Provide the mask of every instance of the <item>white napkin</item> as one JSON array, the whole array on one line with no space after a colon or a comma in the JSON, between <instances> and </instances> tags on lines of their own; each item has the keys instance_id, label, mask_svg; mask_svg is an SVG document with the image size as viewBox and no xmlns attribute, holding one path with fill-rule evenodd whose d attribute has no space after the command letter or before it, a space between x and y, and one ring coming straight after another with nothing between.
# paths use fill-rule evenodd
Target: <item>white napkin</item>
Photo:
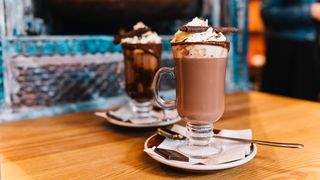
<instances>
[{"instance_id":1,"label":"white napkin","mask_svg":"<svg viewBox=\"0 0 320 180\"><path fill-rule=\"evenodd\" d=\"M250 148L251 144L250 143L246 143L234 141L229 140L215 139L215 141L219 141L221 143L222 147L222 151L218 156L214 157L209 160L201 160L189 158L189 162L176 161L176 163L181 163L190 165L200 163L202 163L206 165L211 165L224 163L233 161L245 158L245 156L250 154ZM252 138L252 133L251 129L243 130L226 130L224 129L220 131L218 135L221 136L241 138L250 139ZM181 143L182 142L171 140L167 138L157 147L159 148L168 149L178 151L177 148ZM172 130L186 136L187 131L186 128L179 125L173 125ZM153 151L155 147L152 148L148 148L144 150L146 152L159 157L164 158Z\"/></svg>"},{"instance_id":2,"label":"white napkin","mask_svg":"<svg viewBox=\"0 0 320 180\"><path fill-rule=\"evenodd\" d=\"M130 122L133 124L146 124L164 122L161 120L170 119L175 119L179 118L178 114L176 110L177 109L169 110L161 110L157 111L153 110L150 112L152 117L153 116L158 117L156 120L156 118L144 119L138 119L134 118L134 114L133 109L129 103L113 111L109 111L109 114L116 118L118 120L126 122ZM96 112L95 114L101 117L107 118L111 118L104 112Z\"/></svg>"}]
</instances>

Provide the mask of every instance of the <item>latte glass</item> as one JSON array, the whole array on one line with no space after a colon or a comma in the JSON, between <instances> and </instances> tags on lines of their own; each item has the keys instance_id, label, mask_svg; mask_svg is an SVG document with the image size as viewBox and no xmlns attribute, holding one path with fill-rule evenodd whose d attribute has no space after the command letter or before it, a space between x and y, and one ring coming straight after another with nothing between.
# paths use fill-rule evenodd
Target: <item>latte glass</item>
<instances>
[{"instance_id":1,"label":"latte glass","mask_svg":"<svg viewBox=\"0 0 320 180\"><path fill-rule=\"evenodd\" d=\"M154 75L161 66L161 54L162 44L122 44L123 52L124 56L125 72L125 89L127 94L131 99L131 106L133 111L135 115L134 119L144 119L157 118L150 115L152 109L153 95L153 90L152 83Z\"/></svg>"},{"instance_id":2,"label":"latte glass","mask_svg":"<svg viewBox=\"0 0 320 180\"><path fill-rule=\"evenodd\" d=\"M153 82L154 88L155 100L159 106L165 109L176 107L179 115L186 122L188 142L178 147L178 150L184 154L194 158L208 158L218 154L222 151L221 146L213 137L213 123L217 121L222 115L224 111L224 93L227 58L207 58L194 58L186 57L174 51L193 45L183 44L185 45L176 45L173 47L174 61L175 65L174 68L161 68L156 74ZM165 100L160 97L159 92L159 86L161 75L167 74L175 76L176 80L176 100ZM215 48L215 45L205 45L205 48ZM198 46L201 46L200 42Z\"/></svg>"}]
</instances>

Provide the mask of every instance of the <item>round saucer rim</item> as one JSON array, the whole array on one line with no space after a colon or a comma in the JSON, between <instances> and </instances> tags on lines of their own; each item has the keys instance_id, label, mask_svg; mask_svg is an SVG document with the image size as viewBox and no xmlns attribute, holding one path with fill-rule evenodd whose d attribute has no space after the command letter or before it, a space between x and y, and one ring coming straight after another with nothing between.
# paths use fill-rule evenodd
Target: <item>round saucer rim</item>
<instances>
[{"instance_id":1,"label":"round saucer rim","mask_svg":"<svg viewBox=\"0 0 320 180\"><path fill-rule=\"evenodd\" d=\"M178 117L175 119L170 121L166 121L154 124L153 123L147 124L136 124L130 123L123 121L116 120L111 117L108 116L106 119L108 122L114 125L117 125L123 127L141 128L152 127L159 127L171 125L176 123L180 121L181 119L182 118Z\"/></svg>"},{"instance_id":2,"label":"round saucer rim","mask_svg":"<svg viewBox=\"0 0 320 180\"><path fill-rule=\"evenodd\" d=\"M250 161L256 156L257 152L257 148L256 144L253 144L253 149L250 154L245 157L245 158L230 162L212 165L185 165L176 163L173 161L169 161L165 159L146 152L150 157L159 162L163 164L165 164L169 166L185 170L198 171L209 171L218 170L227 169L239 166L244 164ZM155 134L151 136L145 141L144 148L147 149L147 144L150 140L152 138L158 134Z\"/></svg>"}]
</instances>

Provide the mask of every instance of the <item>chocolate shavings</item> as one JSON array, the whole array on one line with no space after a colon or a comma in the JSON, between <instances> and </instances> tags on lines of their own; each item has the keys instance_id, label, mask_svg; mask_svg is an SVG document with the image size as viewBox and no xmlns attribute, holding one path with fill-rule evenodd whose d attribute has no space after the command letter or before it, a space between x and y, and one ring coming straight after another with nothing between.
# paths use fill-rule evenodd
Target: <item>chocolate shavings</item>
<instances>
[{"instance_id":1,"label":"chocolate shavings","mask_svg":"<svg viewBox=\"0 0 320 180\"><path fill-rule=\"evenodd\" d=\"M119 44L121 41L121 39L126 38L137 36L139 36L151 30L149 27L146 27L142 28L135 30L130 31L125 33L121 35L115 36L114 39L113 43L115 44Z\"/></svg>"},{"instance_id":2,"label":"chocolate shavings","mask_svg":"<svg viewBox=\"0 0 320 180\"><path fill-rule=\"evenodd\" d=\"M179 30L184 32L195 33L203 32L210 28L212 26L187 26L183 25L185 26L181 26ZM218 33L218 32L225 33L232 33L239 32L239 29L234 27L212 27L214 31Z\"/></svg>"}]
</instances>

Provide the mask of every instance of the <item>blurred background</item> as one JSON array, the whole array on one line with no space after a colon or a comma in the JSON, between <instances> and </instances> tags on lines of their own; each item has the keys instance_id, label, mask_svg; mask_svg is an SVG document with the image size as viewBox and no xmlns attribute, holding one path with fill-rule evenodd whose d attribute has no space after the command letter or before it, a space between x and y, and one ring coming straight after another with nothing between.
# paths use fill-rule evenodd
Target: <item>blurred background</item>
<instances>
[{"instance_id":1,"label":"blurred background","mask_svg":"<svg viewBox=\"0 0 320 180\"><path fill-rule=\"evenodd\" d=\"M232 44L227 70L226 89L227 93L243 92L251 90L260 91L264 69L267 64L265 38L266 30L261 15L261 8L265 7L266 12L271 12L281 21L285 22L285 15L278 12L284 12L301 14L304 9L296 7L304 7L309 12L312 1L295 0L293 1L251 0L137 0L133 1L125 0L0 0L1 41L0 52L2 56L0 61L3 69L0 73L0 120L7 121L53 115L68 112L87 110L99 108L108 108L125 101L124 93L120 83L123 78L122 53L121 47L112 43L113 35L130 30L137 21L142 21L163 37L163 66L173 66L173 62L169 40L179 27L196 16L209 19L209 23L215 26L231 26L240 28L240 33L227 35ZM161 87L168 91L168 96L172 96L175 81L168 79L169 85ZM284 23L285 27L293 29L299 26ZM272 93L292 96L288 94L268 91ZM278 28L272 28L276 33ZM281 11L275 11L278 7Z\"/></svg>"},{"instance_id":2,"label":"blurred background","mask_svg":"<svg viewBox=\"0 0 320 180\"><path fill-rule=\"evenodd\" d=\"M255 90L259 90L259 86L260 86L263 67L265 65L266 61L265 53L264 36L264 28L262 19L260 14L261 4L261 0L250 0L249 3L249 46L248 59L249 73L251 89Z\"/></svg>"}]
</instances>

